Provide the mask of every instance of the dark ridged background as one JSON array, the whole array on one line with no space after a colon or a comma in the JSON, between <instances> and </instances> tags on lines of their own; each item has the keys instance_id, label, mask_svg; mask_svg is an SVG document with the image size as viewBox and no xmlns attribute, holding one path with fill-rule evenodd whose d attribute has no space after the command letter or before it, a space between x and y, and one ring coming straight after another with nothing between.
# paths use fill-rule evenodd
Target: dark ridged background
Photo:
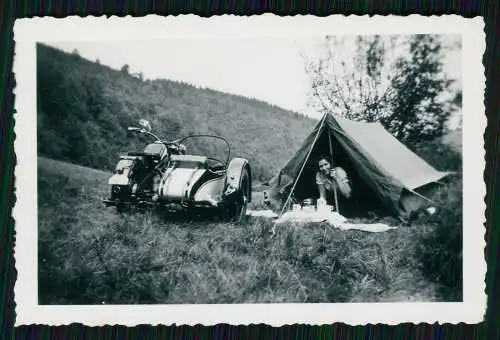
<instances>
[{"instance_id":1,"label":"dark ridged background","mask_svg":"<svg viewBox=\"0 0 500 340\"><path fill-rule=\"evenodd\" d=\"M499 137L499 71L500 67L499 30L499 1L418 0L384 1L380 0L336 1L283 1L279 0L243 1L234 0L226 1L87 1L83 0L19 1L2 0L0 4L1 47L0 62L1 81L0 114L0 278L0 339L148 339L153 338L168 339L339 339L500 339L500 322L498 287L500 287L498 267L500 256L499 242L500 238L500 169L498 160L500 152ZM91 328L76 324L65 327L34 326L13 328L15 318L13 289L16 278L13 253L13 246L15 241L14 224L11 213L15 199L13 171L15 166L14 139L14 97L12 93L15 83L12 67L14 43L12 32L15 19L38 16L64 17L70 15L126 15L141 16L154 13L163 15L194 14L205 16L225 14L249 15L270 12L280 15L311 14L324 16L337 13L362 15L367 14L421 14L426 15L459 14L465 17L483 16L486 23L486 53L484 61L487 82L486 86L485 101L488 125L485 137L487 162L485 176L487 185L486 238L488 244L485 254L488 260L487 288L488 298L488 309L485 322L477 325L456 325L402 324L397 326L371 325L364 327L353 327L342 324L318 326L294 325L278 328L261 325L247 327L226 325L187 327L181 326L161 327L141 326L133 328L113 327Z\"/></svg>"}]
</instances>

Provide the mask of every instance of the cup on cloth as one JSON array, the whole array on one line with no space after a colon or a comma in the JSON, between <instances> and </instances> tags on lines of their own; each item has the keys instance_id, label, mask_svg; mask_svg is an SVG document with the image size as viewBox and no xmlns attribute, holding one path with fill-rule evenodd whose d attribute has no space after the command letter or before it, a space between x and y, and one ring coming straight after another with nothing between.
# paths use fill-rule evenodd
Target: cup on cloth
<instances>
[{"instance_id":1,"label":"cup on cloth","mask_svg":"<svg viewBox=\"0 0 500 340\"><path fill-rule=\"evenodd\" d=\"M320 212L331 212L333 210L333 206L331 205L325 204L321 204L323 205L318 205L317 210Z\"/></svg>"}]
</instances>

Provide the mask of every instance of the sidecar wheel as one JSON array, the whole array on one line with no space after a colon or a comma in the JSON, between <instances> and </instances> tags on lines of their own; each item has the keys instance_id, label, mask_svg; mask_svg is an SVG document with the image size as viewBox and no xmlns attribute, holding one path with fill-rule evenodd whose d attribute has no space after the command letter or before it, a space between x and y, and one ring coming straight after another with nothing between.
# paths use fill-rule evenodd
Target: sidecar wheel
<instances>
[{"instance_id":1,"label":"sidecar wheel","mask_svg":"<svg viewBox=\"0 0 500 340\"><path fill-rule=\"evenodd\" d=\"M246 215L248 203L248 197L247 197L249 189L249 176L246 170L242 178L241 186L239 192L239 196L234 203L232 211L232 216L231 220L238 224L243 223L246 219Z\"/></svg>"}]
</instances>

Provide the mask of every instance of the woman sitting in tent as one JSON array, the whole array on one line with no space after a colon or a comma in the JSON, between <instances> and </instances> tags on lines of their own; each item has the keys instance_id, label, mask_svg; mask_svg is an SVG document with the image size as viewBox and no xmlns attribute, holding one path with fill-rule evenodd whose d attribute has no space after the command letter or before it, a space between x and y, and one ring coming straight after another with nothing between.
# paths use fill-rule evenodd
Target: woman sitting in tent
<instances>
[{"instance_id":1,"label":"woman sitting in tent","mask_svg":"<svg viewBox=\"0 0 500 340\"><path fill-rule=\"evenodd\" d=\"M346 198L349 198L351 194L351 188L349 184L349 180L345 171L340 167L336 167L332 168L331 163L329 162L327 157L320 157L317 164L318 164L319 170L316 174L316 184L317 184L320 196L318 202L332 202L331 197L335 195L335 189Z\"/></svg>"}]
</instances>

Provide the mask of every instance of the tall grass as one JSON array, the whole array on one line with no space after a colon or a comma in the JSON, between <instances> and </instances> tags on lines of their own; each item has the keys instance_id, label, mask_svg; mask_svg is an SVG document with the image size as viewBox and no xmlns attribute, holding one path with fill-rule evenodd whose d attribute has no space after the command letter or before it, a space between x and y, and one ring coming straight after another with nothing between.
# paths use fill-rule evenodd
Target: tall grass
<instances>
[{"instance_id":1,"label":"tall grass","mask_svg":"<svg viewBox=\"0 0 500 340\"><path fill-rule=\"evenodd\" d=\"M99 200L106 192L105 181L108 174L57 162L42 160L39 165L39 295L41 304L197 303L342 302L375 301L432 301L440 299L435 286L422 275L415 253L417 243L413 240L423 232L421 227L405 227L379 234L335 230L326 225L286 225L275 228L271 221L260 219L249 219L245 225L234 225L211 219L204 220L181 215L167 217L152 213L118 214L113 210L102 207Z\"/></svg>"},{"instance_id":2,"label":"tall grass","mask_svg":"<svg viewBox=\"0 0 500 340\"><path fill-rule=\"evenodd\" d=\"M420 215L413 223L422 226L422 232L417 239L418 247L416 253L416 257L420 264L421 270L426 278L438 285L440 294L445 300L454 301L461 301L463 297L462 291L463 285L463 220L462 159L461 154L445 144L436 141L435 143L417 151L437 169L456 171L455 175L451 176L443 189L436 192L432 198L439 206L438 212L431 216L424 214Z\"/></svg>"},{"instance_id":3,"label":"tall grass","mask_svg":"<svg viewBox=\"0 0 500 340\"><path fill-rule=\"evenodd\" d=\"M462 299L463 272L462 265L463 237L462 202L462 180L461 176L457 176L457 178L453 179L446 189L439 192L432 198L441 206L435 215L421 215L414 223L422 226L423 231L416 240L418 244L416 255L423 273L430 281L439 284L440 292L444 299L454 301L458 301Z\"/></svg>"}]
</instances>

